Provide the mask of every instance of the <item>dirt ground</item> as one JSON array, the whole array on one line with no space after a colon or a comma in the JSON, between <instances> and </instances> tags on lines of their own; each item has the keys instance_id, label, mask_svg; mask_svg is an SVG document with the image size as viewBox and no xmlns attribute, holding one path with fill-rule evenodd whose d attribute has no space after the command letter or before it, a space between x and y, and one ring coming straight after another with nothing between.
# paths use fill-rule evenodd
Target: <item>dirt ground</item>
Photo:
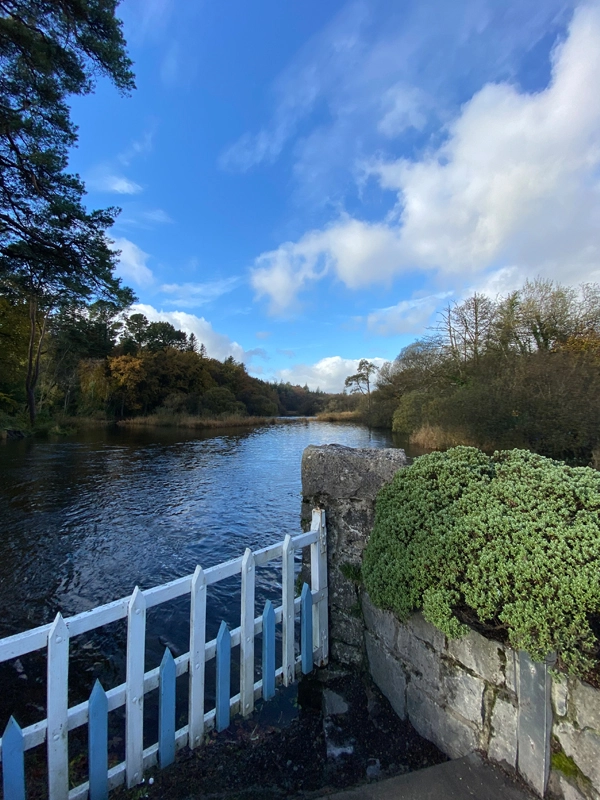
<instances>
[{"instance_id":1,"label":"dirt ground","mask_svg":"<svg viewBox=\"0 0 600 800\"><path fill-rule=\"evenodd\" d=\"M213 731L207 734L204 745L195 751L181 750L174 765L162 771L156 769L147 773L143 784L131 790L122 789L110 794L117 800L186 800L213 799L276 800L294 797L310 798L369 781L401 774L448 760L434 745L420 737L410 724L399 719L387 701L367 676L323 669L303 679L297 687L289 687L275 700L263 705L247 720L235 719L229 729L218 734Z\"/></svg>"}]
</instances>

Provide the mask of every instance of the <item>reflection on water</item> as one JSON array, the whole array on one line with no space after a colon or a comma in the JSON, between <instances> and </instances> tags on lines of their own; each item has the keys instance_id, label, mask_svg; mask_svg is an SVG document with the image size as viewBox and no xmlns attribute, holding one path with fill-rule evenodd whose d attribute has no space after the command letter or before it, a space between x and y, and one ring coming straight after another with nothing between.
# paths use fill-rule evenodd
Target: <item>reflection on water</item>
<instances>
[{"instance_id":1,"label":"reflection on water","mask_svg":"<svg viewBox=\"0 0 600 800\"><path fill-rule=\"evenodd\" d=\"M197 563L207 567L242 554L246 546L254 549L300 532L300 461L305 446L335 442L354 447L393 447L389 433L353 425L302 421L257 429L186 434L180 431L91 430L66 440L10 442L0 448L0 495L2 507L0 526L0 637L51 621L59 610L65 617L130 594L136 584L144 589L193 572ZM72 701L84 699L98 675L107 688L123 680L125 623L118 623L72 642ZM158 665L166 643L176 651L187 651L189 602L183 599L148 611L147 669ZM43 659L39 656L1 667L0 680L22 690L27 680L29 704L21 725L40 718L45 684ZM213 637L222 618L233 626L239 625L239 578L209 588L207 635ZM257 609L269 598L280 597L279 572L274 566L257 569ZM0 727L7 718L0 698Z\"/></svg>"}]
</instances>

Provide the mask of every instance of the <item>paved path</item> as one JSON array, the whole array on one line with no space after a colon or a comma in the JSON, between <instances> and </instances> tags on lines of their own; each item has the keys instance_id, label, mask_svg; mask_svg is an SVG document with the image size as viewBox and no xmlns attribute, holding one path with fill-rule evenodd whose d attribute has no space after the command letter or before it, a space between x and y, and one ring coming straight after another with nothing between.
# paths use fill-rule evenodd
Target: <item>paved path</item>
<instances>
[{"instance_id":1,"label":"paved path","mask_svg":"<svg viewBox=\"0 0 600 800\"><path fill-rule=\"evenodd\" d=\"M536 800L535 795L525 790L504 773L501 769L489 763L476 754L471 754L463 758L447 762L439 765L323 797L321 800Z\"/></svg>"}]
</instances>

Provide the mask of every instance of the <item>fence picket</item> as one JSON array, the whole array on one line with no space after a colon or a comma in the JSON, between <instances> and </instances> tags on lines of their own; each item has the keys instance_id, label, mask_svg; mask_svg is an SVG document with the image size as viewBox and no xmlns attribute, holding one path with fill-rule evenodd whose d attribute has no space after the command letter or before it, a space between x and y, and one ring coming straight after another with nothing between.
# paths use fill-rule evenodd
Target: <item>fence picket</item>
<instances>
[{"instance_id":1,"label":"fence picket","mask_svg":"<svg viewBox=\"0 0 600 800\"><path fill-rule=\"evenodd\" d=\"M313 668L313 607L311 591L307 583L304 583L301 594L301 648L302 670L303 674L307 674L311 672Z\"/></svg>"},{"instance_id":2,"label":"fence picket","mask_svg":"<svg viewBox=\"0 0 600 800\"><path fill-rule=\"evenodd\" d=\"M267 600L264 607L262 618L262 690L263 700L268 700L275 695L275 674L276 670L275 651L275 613L273 605L270 600Z\"/></svg>"},{"instance_id":3,"label":"fence picket","mask_svg":"<svg viewBox=\"0 0 600 800\"><path fill-rule=\"evenodd\" d=\"M89 699L88 746L89 800L107 800L108 796L108 700L105 692L100 682L96 680Z\"/></svg>"},{"instance_id":4,"label":"fence picket","mask_svg":"<svg viewBox=\"0 0 600 800\"><path fill-rule=\"evenodd\" d=\"M158 748L160 769L164 768L174 762L175 758L176 695L176 672L174 660L170 649L166 647L159 670L159 737Z\"/></svg>"},{"instance_id":5,"label":"fence picket","mask_svg":"<svg viewBox=\"0 0 600 800\"><path fill-rule=\"evenodd\" d=\"M48 646L48 717L22 730L12 716L0 741L4 800L25 800L24 751L47 741L49 800L107 800L109 791L125 782L129 789L143 781L143 769L158 763L162 768L173 762L176 750L188 744L191 749L201 744L206 724L221 731L229 726L231 713L251 714L260 692L266 701L274 696L277 682L289 685L295 678L298 665L305 673L311 671L317 649L324 664L327 659L327 565L324 511L314 510L311 531L253 552L248 548L243 556L210 568L205 573L199 565L193 574L141 592L137 586L130 598L125 598L64 620L59 613L53 623L0 640L0 662ZM106 692L97 680L88 700L68 708L69 638L127 616L126 682ZM146 609L190 592L190 650L176 659L166 650L160 667L145 673ZM242 597L240 626L232 631L222 622L216 639L206 643L206 586L241 573ZM282 556L282 605L276 609L270 600L265 604L262 616L255 619L256 568ZM69 790L68 759L68 731L88 724L89 781ZM126 715L125 761L108 769L108 711L124 706ZM143 750L144 693L159 688L159 741ZM311 546L311 588L304 584L301 597L295 598L295 550ZM189 723L176 731L176 677L189 671ZM216 701L214 710L204 712L205 662L216 657ZM231 648L240 644L240 693L231 698ZM255 636L262 632L262 680L255 684ZM282 620L283 654L281 668L276 667L276 625ZM295 614L301 611L301 657L296 659Z\"/></svg>"},{"instance_id":6,"label":"fence picket","mask_svg":"<svg viewBox=\"0 0 600 800\"><path fill-rule=\"evenodd\" d=\"M313 509L312 516L311 531L318 531L319 539L310 545L311 565L311 587L313 591L325 590L324 598L313 604L313 648L321 650L321 658L320 665L325 665L328 660L328 622L327 571L326 524L325 509Z\"/></svg>"},{"instance_id":7,"label":"fence picket","mask_svg":"<svg viewBox=\"0 0 600 800\"><path fill-rule=\"evenodd\" d=\"M6 726L2 739L2 761L3 783L3 793L5 800L25 800L24 750L22 730L12 715Z\"/></svg>"},{"instance_id":8,"label":"fence picket","mask_svg":"<svg viewBox=\"0 0 600 800\"><path fill-rule=\"evenodd\" d=\"M190 610L190 648L189 671L189 710L188 714L189 730L188 740L190 749L196 748L202 741L204 730L204 699L205 665L206 613L206 580L204 572L201 567L197 566L192 579Z\"/></svg>"},{"instance_id":9,"label":"fence picket","mask_svg":"<svg viewBox=\"0 0 600 800\"><path fill-rule=\"evenodd\" d=\"M282 652L283 680L284 686L288 686L294 681L295 643L294 581L294 549L292 537L288 533L284 540L282 556L282 604L283 608L282 621Z\"/></svg>"},{"instance_id":10,"label":"fence picket","mask_svg":"<svg viewBox=\"0 0 600 800\"><path fill-rule=\"evenodd\" d=\"M217 731L221 731L227 728L230 723L230 697L231 685L230 674L231 668L230 664L231 660L231 639L229 630L225 622L222 621L218 633L216 643L216 727Z\"/></svg>"},{"instance_id":11,"label":"fence picket","mask_svg":"<svg viewBox=\"0 0 600 800\"><path fill-rule=\"evenodd\" d=\"M140 589L136 586L129 602L128 611L126 672L126 777L127 788L131 788L142 781L143 765L143 720L145 643L146 601Z\"/></svg>"},{"instance_id":12,"label":"fence picket","mask_svg":"<svg viewBox=\"0 0 600 800\"><path fill-rule=\"evenodd\" d=\"M250 715L254 709L254 620L255 598L255 567L254 556L251 550L247 547L242 562L241 595L240 655L240 710L244 717Z\"/></svg>"},{"instance_id":13,"label":"fence picket","mask_svg":"<svg viewBox=\"0 0 600 800\"><path fill-rule=\"evenodd\" d=\"M47 728L48 782L49 800L68 800L69 787L68 764L68 678L69 656L69 632L62 616L59 612L48 633L47 692Z\"/></svg>"}]
</instances>

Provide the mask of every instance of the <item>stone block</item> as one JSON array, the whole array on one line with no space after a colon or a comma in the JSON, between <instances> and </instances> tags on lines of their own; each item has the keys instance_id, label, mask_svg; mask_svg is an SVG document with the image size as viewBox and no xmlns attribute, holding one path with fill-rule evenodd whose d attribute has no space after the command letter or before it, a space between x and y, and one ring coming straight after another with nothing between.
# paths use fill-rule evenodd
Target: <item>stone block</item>
<instances>
[{"instance_id":1,"label":"stone block","mask_svg":"<svg viewBox=\"0 0 600 800\"><path fill-rule=\"evenodd\" d=\"M432 742L444 752L452 758L460 758L477 749L479 744L479 735L474 726L448 709L443 707L414 683L410 681L407 687L407 709L410 722L420 735Z\"/></svg>"},{"instance_id":2,"label":"stone block","mask_svg":"<svg viewBox=\"0 0 600 800\"><path fill-rule=\"evenodd\" d=\"M363 649L336 640L330 642L330 654L331 660L339 664L354 667L360 667L363 662Z\"/></svg>"},{"instance_id":3,"label":"stone block","mask_svg":"<svg viewBox=\"0 0 600 800\"><path fill-rule=\"evenodd\" d=\"M505 671L505 678L506 688L516 696L518 691L520 662L519 661L518 653L505 645L504 649L505 661L504 669Z\"/></svg>"},{"instance_id":4,"label":"stone block","mask_svg":"<svg viewBox=\"0 0 600 800\"><path fill-rule=\"evenodd\" d=\"M573 705L575 718L578 724L581 729L590 728L600 733L600 690L594 688L577 680L573 680L570 695L570 699ZM598 758L600 762L600 752Z\"/></svg>"},{"instance_id":5,"label":"stone block","mask_svg":"<svg viewBox=\"0 0 600 800\"><path fill-rule=\"evenodd\" d=\"M600 792L600 736L591 730L577 730L570 723L560 722L554 726L554 732L565 754L571 757L581 771L591 782L596 791Z\"/></svg>"},{"instance_id":6,"label":"stone block","mask_svg":"<svg viewBox=\"0 0 600 800\"><path fill-rule=\"evenodd\" d=\"M491 717L491 736L487 755L490 760L506 764L516 769L517 753L517 709L510 701L498 697L493 707Z\"/></svg>"},{"instance_id":7,"label":"stone block","mask_svg":"<svg viewBox=\"0 0 600 800\"><path fill-rule=\"evenodd\" d=\"M393 448L379 449L356 449L333 444L322 446L310 446L305 449L302 458L302 489L304 497L312 497L316 495L328 495L333 498L367 498L373 500L382 486L391 480L397 470L407 466L407 459L403 450Z\"/></svg>"},{"instance_id":8,"label":"stone block","mask_svg":"<svg viewBox=\"0 0 600 800\"><path fill-rule=\"evenodd\" d=\"M430 693L438 692L441 682L441 659L439 654L423 641L414 636L410 629L403 625L399 629L397 648L394 654L402 661L411 673L416 672L420 679L431 686Z\"/></svg>"},{"instance_id":9,"label":"stone block","mask_svg":"<svg viewBox=\"0 0 600 800\"><path fill-rule=\"evenodd\" d=\"M387 698L398 716L402 719L406 719L406 675L401 664L386 650L381 641L367 631L365 635L365 641L370 673L375 683Z\"/></svg>"},{"instance_id":10,"label":"stone block","mask_svg":"<svg viewBox=\"0 0 600 800\"><path fill-rule=\"evenodd\" d=\"M358 648L362 650L364 629L363 620L340 611L335 608L330 608L329 617L329 625L330 639L334 640L338 640Z\"/></svg>"},{"instance_id":11,"label":"stone block","mask_svg":"<svg viewBox=\"0 0 600 800\"><path fill-rule=\"evenodd\" d=\"M420 611L411 615L406 624L415 636L431 645L434 649L440 652L444 652L446 645L446 638L444 633L426 620Z\"/></svg>"},{"instance_id":12,"label":"stone block","mask_svg":"<svg viewBox=\"0 0 600 800\"><path fill-rule=\"evenodd\" d=\"M443 699L443 704L473 724L481 732L483 724L483 695L486 683L480 678L472 675L463 670L454 662L448 662L443 666L440 689L440 695Z\"/></svg>"},{"instance_id":13,"label":"stone block","mask_svg":"<svg viewBox=\"0 0 600 800\"><path fill-rule=\"evenodd\" d=\"M381 639L390 652L395 652L397 649L399 632L401 624L392 612L383 610L374 606L368 595L365 591L362 595L362 608L366 629Z\"/></svg>"},{"instance_id":14,"label":"stone block","mask_svg":"<svg viewBox=\"0 0 600 800\"><path fill-rule=\"evenodd\" d=\"M553 709L556 716L561 717L566 716L568 709L568 681L566 676L561 674L554 674L552 677L552 699Z\"/></svg>"},{"instance_id":15,"label":"stone block","mask_svg":"<svg viewBox=\"0 0 600 800\"><path fill-rule=\"evenodd\" d=\"M519 708L518 723L518 771L540 796L544 796L550 769L551 756L550 743L552 729L551 678L547 662L534 662L525 651L519 651L519 672L518 701Z\"/></svg>"},{"instance_id":16,"label":"stone block","mask_svg":"<svg viewBox=\"0 0 600 800\"><path fill-rule=\"evenodd\" d=\"M475 631L470 631L466 636L448 641L447 652L450 656L487 681L501 687L505 685L504 658L504 649L501 644L486 639Z\"/></svg>"}]
</instances>

